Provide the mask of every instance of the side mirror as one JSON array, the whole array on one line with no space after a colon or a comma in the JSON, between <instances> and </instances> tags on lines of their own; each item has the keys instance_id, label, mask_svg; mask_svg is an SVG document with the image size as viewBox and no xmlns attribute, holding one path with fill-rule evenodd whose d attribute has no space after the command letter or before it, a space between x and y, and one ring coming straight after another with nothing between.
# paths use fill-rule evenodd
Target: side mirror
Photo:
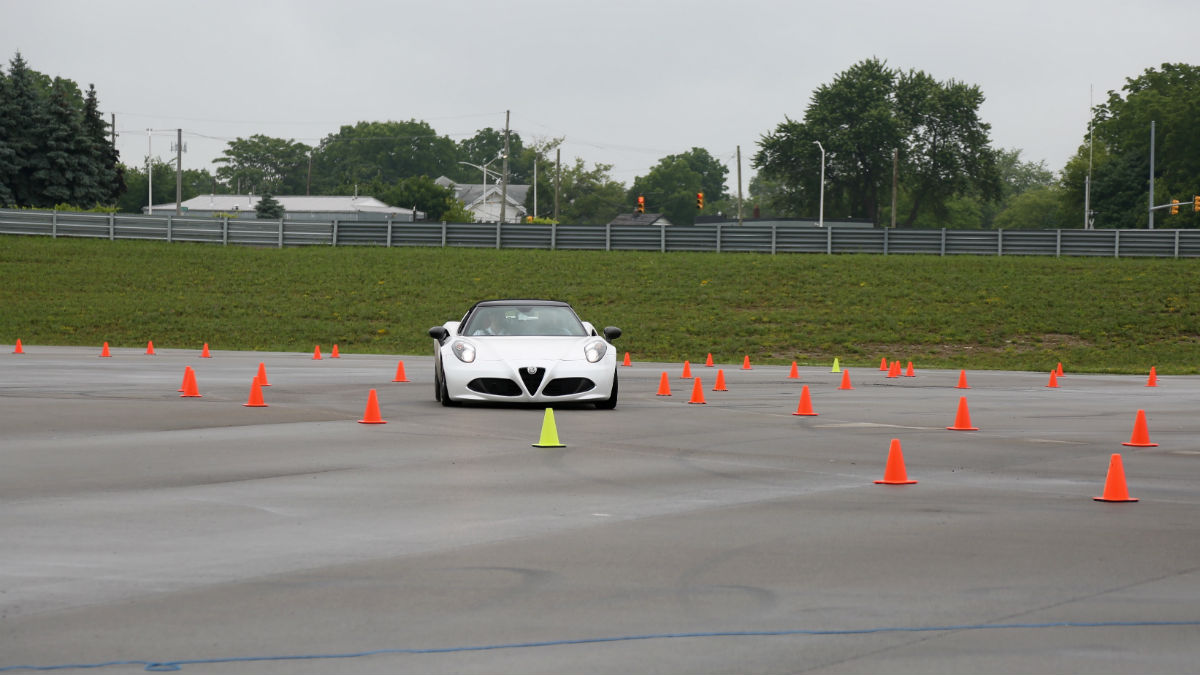
<instances>
[{"instance_id":1,"label":"side mirror","mask_svg":"<svg viewBox=\"0 0 1200 675\"><path fill-rule=\"evenodd\" d=\"M430 337L436 340L440 343L444 343L450 334L444 326L436 326L429 329L428 333Z\"/></svg>"},{"instance_id":2,"label":"side mirror","mask_svg":"<svg viewBox=\"0 0 1200 675\"><path fill-rule=\"evenodd\" d=\"M622 331L618 328L613 326L609 326L604 328L603 332L605 337L608 341L612 341L618 338L622 335Z\"/></svg>"}]
</instances>

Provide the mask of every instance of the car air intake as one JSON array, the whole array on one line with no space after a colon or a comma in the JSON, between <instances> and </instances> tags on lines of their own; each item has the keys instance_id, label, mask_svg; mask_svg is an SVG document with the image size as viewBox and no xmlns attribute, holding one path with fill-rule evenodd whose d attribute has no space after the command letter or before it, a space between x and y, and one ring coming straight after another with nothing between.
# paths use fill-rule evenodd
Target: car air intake
<instances>
[{"instance_id":1,"label":"car air intake","mask_svg":"<svg viewBox=\"0 0 1200 675\"><path fill-rule=\"evenodd\" d=\"M470 390L485 394L501 396L521 396L521 391L517 383L509 379L501 378L477 378L469 382L467 386Z\"/></svg>"},{"instance_id":2,"label":"car air intake","mask_svg":"<svg viewBox=\"0 0 1200 675\"><path fill-rule=\"evenodd\" d=\"M582 393L589 391L595 387L594 382L587 378L561 378L552 380L546 384L543 395L548 396L563 396Z\"/></svg>"},{"instance_id":3,"label":"car air intake","mask_svg":"<svg viewBox=\"0 0 1200 675\"><path fill-rule=\"evenodd\" d=\"M536 395L539 387L545 375L545 368L521 368L519 372L527 390L531 396Z\"/></svg>"}]
</instances>

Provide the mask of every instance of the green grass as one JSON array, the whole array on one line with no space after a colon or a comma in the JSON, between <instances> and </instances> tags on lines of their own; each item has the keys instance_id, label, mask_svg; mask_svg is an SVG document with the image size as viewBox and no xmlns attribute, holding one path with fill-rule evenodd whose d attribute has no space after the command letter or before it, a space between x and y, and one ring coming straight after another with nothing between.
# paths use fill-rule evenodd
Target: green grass
<instances>
[{"instance_id":1,"label":"green grass","mask_svg":"<svg viewBox=\"0 0 1200 675\"><path fill-rule=\"evenodd\" d=\"M618 325L626 332L617 345L637 360L698 361L711 352L718 362L739 363L747 353L755 363L828 364L837 356L843 364L877 367L881 356L929 367L1047 371L1060 360L1069 371L1142 373L1154 365L1161 374L1197 373L1200 365L1200 260L1025 257L719 254L408 248L310 248L262 249L208 245L0 236L0 342L25 344L143 346L149 339L164 347L296 351L337 343L343 352L425 354L431 351L427 328L459 316L475 300L502 297L543 297L567 300L597 326Z\"/></svg>"}]
</instances>

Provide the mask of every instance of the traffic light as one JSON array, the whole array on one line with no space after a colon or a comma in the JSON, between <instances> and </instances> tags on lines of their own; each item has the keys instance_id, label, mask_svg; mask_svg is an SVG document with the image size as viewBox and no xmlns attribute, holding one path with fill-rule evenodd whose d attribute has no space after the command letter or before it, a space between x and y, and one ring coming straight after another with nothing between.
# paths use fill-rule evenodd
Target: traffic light
<instances>
[{"instance_id":1,"label":"traffic light","mask_svg":"<svg viewBox=\"0 0 1200 675\"><path fill-rule=\"evenodd\" d=\"M637 199L636 213L645 213L645 200L644 196L639 195Z\"/></svg>"},{"instance_id":2,"label":"traffic light","mask_svg":"<svg viewBox=\"0 0 1200 675\"><path fill-rule=\"evenodd\" d=\"M701 210L704 208L704 193L699 191L696 195L696 200L697 208Z\"/></svg>"},{"instance_id":3,"label":"traffic light","mask_svg":"<svg viewBox=\"0 0 1200 675\"><path fill-rule=\"evenodd\" d=\"M1170 210L1170 215L1175 215L1179 213L1179 199L1172 199L1172 206Z\"/></svg>"},{"instance_id":4,"label":"traffic light","mask_svg":"<svg viewBox=\"0 0 1200 675\"><path fill-rule=\"evenodd\" d=\"M1200 196L1194 196L1193 200L1194 212L1200 212Z\"/></svg>"}]
</instances>

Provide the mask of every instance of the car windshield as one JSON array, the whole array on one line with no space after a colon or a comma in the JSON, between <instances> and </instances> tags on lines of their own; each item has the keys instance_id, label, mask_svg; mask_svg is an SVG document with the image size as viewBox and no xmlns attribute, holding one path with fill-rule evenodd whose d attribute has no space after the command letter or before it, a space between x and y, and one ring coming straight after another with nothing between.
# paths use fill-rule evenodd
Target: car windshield
<instances>
[{"instance_id":1,"label":"car windshield","mask_svg":"<svg viewBox=\"0 0 1200 675\"><path fill-rule=\"evenodd\" d=\"M468 319L462 334L470 336L570 336L581 337L587 334L582 324L570 308L559 306L514 306L487 306L477 308Z\"/></svg>"}]
</instances>

